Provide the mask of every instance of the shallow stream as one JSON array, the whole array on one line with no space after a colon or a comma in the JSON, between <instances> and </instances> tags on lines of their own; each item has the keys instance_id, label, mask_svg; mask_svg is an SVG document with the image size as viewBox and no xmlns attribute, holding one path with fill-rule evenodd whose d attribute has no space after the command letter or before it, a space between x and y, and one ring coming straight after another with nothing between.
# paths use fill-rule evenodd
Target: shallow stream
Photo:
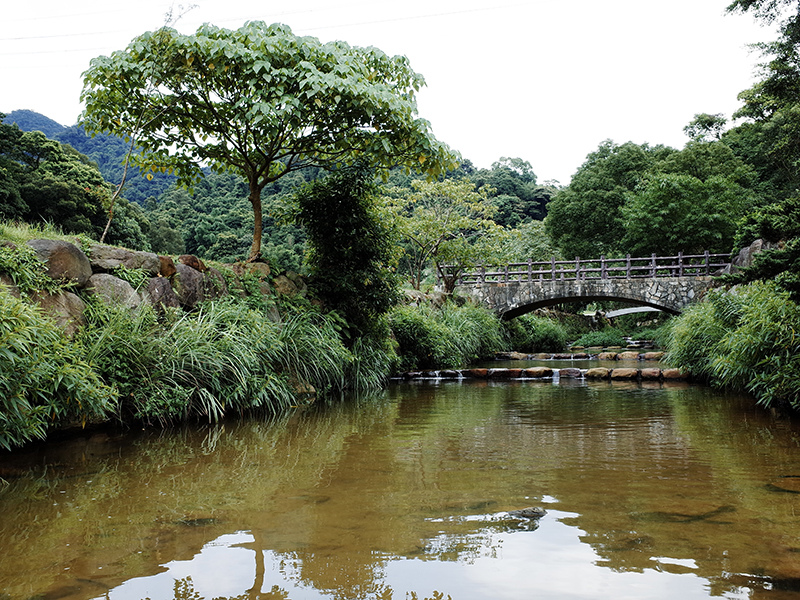
<instances>
[{"instance_id":1,"label":"shallow stream","mask_svg":"<svg viewBox=\"0 0 800 600\"><path fill-rule=\"evenodd\" d=\"M800 421L775 418L743 398L684 383L504 381L422 381L395 383L377 397L312 408L269 422L255 419L160 432L96 433L0 455L0 475L9 483L0 494L0 599L340 599L589 599L800 598ZM547 509L540 520L515 518L507 512L531 506Z\"/></svg>"}]
</instances>

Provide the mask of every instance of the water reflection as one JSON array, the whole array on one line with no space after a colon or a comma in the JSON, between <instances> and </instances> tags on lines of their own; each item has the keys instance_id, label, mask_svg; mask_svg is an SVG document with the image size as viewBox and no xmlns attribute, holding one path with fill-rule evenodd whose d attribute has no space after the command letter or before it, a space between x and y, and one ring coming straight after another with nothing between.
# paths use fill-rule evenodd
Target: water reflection
<instances>
[{"instance_id":1,"label":"water reflection","mask_svg":"<svg viewBox=\"0 0 800 600\"><path fill-rule=\"evenodd\" d=\"M799 496L790 492L800 469L797 423L776 420L733 399L685 384L486 382L414 382L393 386L381 398L300 412L275 422L235 422L208 428L120 436L101 434L0 457L0 474L10 482L0 494L0 598L371 598L673 598L777 598L796 593L800 551ZM535 525L510 519L507 511L535 505L549 510Z\"/></svg>"}]
</instances>

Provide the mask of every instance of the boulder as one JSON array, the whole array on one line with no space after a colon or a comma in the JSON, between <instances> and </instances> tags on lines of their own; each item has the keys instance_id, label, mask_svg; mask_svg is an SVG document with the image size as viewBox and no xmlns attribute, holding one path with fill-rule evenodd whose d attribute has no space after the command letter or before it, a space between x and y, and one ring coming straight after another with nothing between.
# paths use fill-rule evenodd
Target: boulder
<instances>
[{"instance_id":1,"label":"boulder","mask_svg":"<svg viewBox=\"0 0 800 600\"><path fill-rule=\"evenodd\" d=\"M91 276L86 286L86 292L99 298L106 304L114 306L119 305L131 309L136 309L141 303L141 298L128 282L107 273L97 273Z\"/></svg>"},{"instance_id":2,"label":"boulder","mask_svg":"<svg viewBox=\"0 0 800 600\"><path fill-rule=\"evenodd\" d=\"M245 263L242 269L244 273L247 273L256 277L260 280L266 280L270 276L271 272L269 264L265 262L253 262L249 263Z\"/></svg>"},{"instance_id":3,"label":"boulder","mask_svg":"<svg viewBox=\"0 0 800 600\"><path fill-rule=\"evenodd\" d=\"M640 373L638 369L630 368L620 368L612 370L610 376L612 380L627 380L638 379Z\"/></svg>"},{"instance_id":4,"label":"boulder","mask_svg":"<svg viewBox=\"0 0 800 600\"><path fill-rule=\"evenodd\" d=\"M205 272L203 273L204 295L206 299L218 299L228 295L228 290L226 282L221 272L213 268L207 268Z\"/></svg>"},{"instance_id":5,"label":"boulder","mask_svg":"<svg viewBox=\"0 0 800 600\"><path fill-rule=\"evenodd\" d=\"M176 294L181 306L187 310L193 310L201 302L205 299L205 280L201 272L193 268L182 263L176 264L176 273L172 279L172 286Z\"/></svg>"},{"instance_id":6,"label":"boulder","mask_svg":"<svg viewBox=\"0 0 800 600\"><path fill-rule=\"evenodd\" d=\"M495 352L495 358L503 360L528 360L530 355L524 353L516 352Z\"/></svg>"},{"instance_id":7,"label":"boulder","mask_svg":"<svg viewBox=\"0 0 800 600\"><path fill-rule=\"evenodd\" d=\"M50 277L59 281L73 282L80 288L84 287L92 275L92 268L89 260L82 250L73 244L64 241L44 239L34 239L26 243L35 250L39 259L47 265L47 272Z\"/></svg>"},{"instance_id":8,"label":"boulder","mask_svg":"<svg viewBox=\"0 0 800 600\"><path fill-rule=\"evenodd\" d=\"M667 369L663 369L661 373L663 379L668 380L682 380L688 378L688 374L681 369L673 368L669 368Z\"/></svg>"},{"instance_id":9,"label":"boulder","mask_svg":"<svg viewBox=\"0 0 800 600\"><path fill-rule=\"evenodd\" d=\"M661 360L665 354L664 352L646 352L643 356L643 360L654 361Z\"/></svg>"},{"instance_id":10,"label":"boulder","mask_svg":"<svg viewBox=\"0 0 800 600\"><path fill-rule=\"evenodd\" d=\"M142 293L142 300L157 308L176 308L180 307L180 302L168 279L161 277L154 277L149 280L145 289Z\"/></svg>"},{"instance_id":11,"label":"boulder","mask_svg":"<svg viewBox=\"0 0 800 600\"><path fill-rule=\"evenodd\" d=\"M0 274L0 288L4 289L10 294L16 298L20 298L20 292L18 286L14 282L14 280L9 276L5 274Z\"/></svg>"},{"instance_id":12,"label":"boulder","mask_svg":"<svg viewBox=\"0 0 800 600\"><path fill-rule=\"evenodd\" d=\"M520 378L522 374L522 369L510 369L499 368L495 369L489 369L488 374L489 379L507 379Z\"/></svg>"},{"instance_id":13,"label":"boulder","mask_svg":"<svg viewBox=\"0 0 800 600\"><path fill-rule=\"evenodd\" d=\"M585 377L589 379L606 379L609 377L611 370L607 368L595 367L596 368L591 368L586 371Z\"/></svg>"},{"instance_id":14,"label":"boulder","mask_svg":"<svg viewBox=\"0 0 800 600\"><path fill-rule=\"evenodd\" d=\"M275 292L280 295L292 297L301 293L300 289L285 273L275 278L272 283Z\"/></svg>"},{"instance_id":15,"label":"boulder","mask_svg":"<svg viewBox=\"0 0 800 600\"><path fill-rule=\"evenodd\" d=\"M639 360L640 356L640 353L635 351L625 351L627 352L622 352L618 354L617 359L620 360Z\"/></svg>"},{"instance_id":16,"label":"boulder","mask_svg":"<svg viewBox=\"0 0 800 600\"><path fill-rule=\"evenodd\" d=\"M471 369L466 369L462 371L463 376L472 378L485 379L487 378L489 373L489 369L483 368L475 368Z\"/></svg>"},{"instance_id":17,"label":"boulder","mask_svg":"<svg viewBox=\"0 0 800 600\"><path fill-rule=\"evenodd\" d=\"M765 250L772 248L774 245L762 239L756 240L749 246L740 250L736 257L732 261L732 271L748 267L752 265L755 255Z\"/></svg>"},{"instance_id":18,"label":"boulder","mask_svg":"<svg viewBox=\"0 0 800 600\"><path fill-rule=\"evenodd\" d=\"M562 378L574 379L578 379L582 377L582 371L577 368L565 368L563 369L559 369L559 377Z\"/></svg>"},{"instance_id":19,"label":"boulder","mask_svg":"<svg viewBox=\"0 0 800 600\"><path fill-rule=\"evenodd\" d=\"M551 378L553 374L553 369L546 367L532 367L523 370L522 376L528 378Z\"/></svg>"},{"instance_id":20,"label":"boulder","mask_svg":"<svg viewBox=\"0 0 800 600\"><path fill-rule=\"evenodd\" d=\"M660 379L661 375L661 369L657 368L645 368L640 370L640 375L643 380L656 380Z\"/></svg>"},{"instance_id":21,"label":"boulder","mask_svg":"<svg viewBox=\"0 0 800 600\"><path fill-rule=\"evenodd\" d=\"M160 272L160 259L155 253L135 251L107 245L96 244L89 247L89 255L93 273L112 272L120 266L130 269L143 269L148 275L155 276Z\"/></svg>"},{"instance_id":22,"label":"boulder","mask_svg":"<svg viewBox=\"0 0 800 600\"><path fill-rule=\"evenodd\" d=\"M48 316L53 319L66 335L72 337L85 323L84 312L85 304L75 293L64 291L53 294L41 291L33 295L32 299L42 310Z\"/></svg>"},{"instance_id":23,"label":"boulder","mask_svg":"<svg viewBox=\"0 0 800 600\"><path fill-rule=\"evenodd\" d=\"M169 278L176 274L177 270L174 262L172 258L168 256L158 256L160 265L158 274L162 277Z\"/></svg>"},{"instance_id":24,"label":"boulder","mask_svg":"<svg viewBox=\"0 0 800 600\"><path fill-rule=\"evenodd\" d=\"M205 272L207 268L203 262L200 259L193 255L181 255L178 259L179 263L190 267L200 272Z\"/></svg>"},{"instance_id":25,"label":"boulder","mask_svg":"<svg viewBox=\"0 0 800 600\"><path fill-rule=\"evenodd\" d=\"M598 354L597 358L599 359L597 360L617 360L618 356L618 353L614 352L603 352Z\"/></svg>"}]
</instances>

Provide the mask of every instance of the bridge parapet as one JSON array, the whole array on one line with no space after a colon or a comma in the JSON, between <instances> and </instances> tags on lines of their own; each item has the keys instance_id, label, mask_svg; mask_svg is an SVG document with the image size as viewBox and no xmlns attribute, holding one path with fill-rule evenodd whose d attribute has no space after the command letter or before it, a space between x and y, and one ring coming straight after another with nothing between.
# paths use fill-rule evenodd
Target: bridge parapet
<instances>
[{"instance_id":1,"label":"bridge parapet","mask_svg":"<svg viewBox=\"0 0 800 600\"><path fill-rule=\"evenodd\" d=\"M508 283L513 281L554 280L623 279L673 277L711 276L716 272L730 265L730 255L705 252L705 254L687 255L680 253L676 256L662 257L653 254L649 257L632 257L616 258L582 259L577 257L573 260L529 261L525 263L511 263L502 266L481 265L460 275L458 285L489 282Z\"/></svg>"},{"instance_id":2,"label":"bridge parapet","mask_svg":"<svg viewBox=\"0 0 800 600\"><path fill-rule=\"evenodd\" d=\"M629 257L614 259L601 258L589 260L577 258L573 261L561 261L514 263L490 270L483 266L461 275L455 289L458 293L471 296L506 319L546 306L576 301L618 300L655 308L677 314L687 305L697 300L712 283L712 276L729 265L728 255L705 253L700 255L679 255L671 257Z\"/></svg>"}]
</instances>

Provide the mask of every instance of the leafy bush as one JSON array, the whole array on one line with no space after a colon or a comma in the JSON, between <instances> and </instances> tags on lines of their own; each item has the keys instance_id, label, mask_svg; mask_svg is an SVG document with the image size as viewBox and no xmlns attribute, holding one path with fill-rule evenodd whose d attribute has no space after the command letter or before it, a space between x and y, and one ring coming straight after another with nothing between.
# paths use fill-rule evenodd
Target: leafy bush
<instances>
[{"instance_id":1,"label":"leafy bush","mask_svg":"<svg viewBox=\"0 0 800 600\"><path fill-rule=\"evenodd\" d=\"M565 327L558 321L528 313L505 323L506 331L513 349L520 352L561 352L566 348L567 333Z\"/></svg>"},{"instance_id":2,"label":"leafy bush","mask_svg":"<svg viewBox=\"0 0 800 600\"><path fill-rule=\"evenodd\" d=\"M627 343L619 330L612 328L607 328L602 330L589 332L578 338L573 345L587 347L600 347L623 346Z\"/></svg>"},{"instance_id":3,"label":"leafy bush","mask_svg":"<svg viewBox=\"0 0 800 600\"><path fill-rule=\"evenodd\" d=\"M403 306L394 309L389 315L392 332L398 344L399 365L400 369L429 368L452 368L464 366L477 359L491 356L493 352L502 348L504 344L502 326L498 318L485 309L470 305L459 307L448 304L441 308Z\"/></svg>"},{"instance_id":4,"label":"leafy bush","mask_svg":"<svg viewBox=\"0 0 800 600\"><path fill-rule=\"evenodd\" d=\"M36 438L44 438L48 429L75 420L84 422L88 419L101 418L114 407L115 392L100 380L90 364L83 360L77 347L68 341L54 323L34 308L0 289L0 447L8 449Z\"/></svg>"}]
</instances>

